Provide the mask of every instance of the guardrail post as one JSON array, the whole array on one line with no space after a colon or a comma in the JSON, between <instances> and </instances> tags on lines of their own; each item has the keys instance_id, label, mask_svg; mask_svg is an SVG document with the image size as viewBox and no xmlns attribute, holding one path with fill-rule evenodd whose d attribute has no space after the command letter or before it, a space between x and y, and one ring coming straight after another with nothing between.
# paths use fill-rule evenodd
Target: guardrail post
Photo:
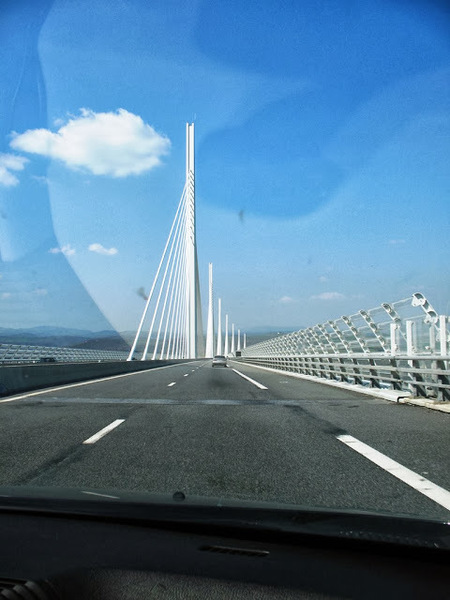
<instances>
[{"instance_id":1,"label":"guardrail post","mask_svg":"<svg viewBox=\"0 0 450 600\"><path fill-rule=\"evenodd\" d=\"M406 320L406 335L407 351L407 355L410 356L415 354L416 352L414 341L414 322L410 320Z\"/></svg>"},{"instance_id":2,"label":"guardrail post","mask_svg":"<svg viewBox=\"0 0 450 600\"><path fill-rule=\"evenodd\" d=\"M346 368L344 360L341 356L339 359L340 371L340 380L343 382L348 382L348 380Z\"/></svg>"},{"instance_id":3,"label":"guardrail post","mask_svg":"<svg viewBox=\"0 0 450 600\"><path fill-rule=\"evenodd\" d=\"M448 375L448 370L446 367L446 361L442 360L437 360L434 364L436 369L441 371L436 378L438 385L436 391L437 401L443 401L450 400L450 391L449 386L450 382L450 378Z\"/></svg>"},{"instance_id":4,"label":"guardrail post","mask_svg":"<svg viewBox=\"0 0 450 600\"><path fill-rule=\"evenodd\" d=\"M395 358L390 358L389 363L389 365L394 368L391 372L391 377L392 379L391 384L393 389L396 390L401 390L402 388L402 380L397 363L397 359Z\"/></svg>"},{"instance_id":5,"label":"guardrail post","mask_svg":"<svg viewBox=\"0 0 450 600\"><path fill-rule=\"evenodd\" d=\"M430 352L432 355L436 354L436 334L435 323L431 322L430 324L429 322L429 348Z\"/></svg>"},{"instance_id":6,"label":"guardrail post","mask_svg":"<svg viewBox=\"0 0 450 600\"><path fill-rule=\"evenodd\" d=\"M378 374L378 369L376 363L376 362L373 358L369 358L368 364L369 362L370 367L375 367L369 369L370 376L369 379L370 383L370 387L376 388L380 388L381 387Z\"/></svg>"},{"instance_id":7,"label":"guardrail post","mask_svg":"<svg viewBox=\"0 0 450 600\"><path fill-rule=\"evenodd\" d=\"M440 356L447 356L447 316L443 315L439 315L439 329L440 351Z\"/></svg>"},{"instance_id":8,"label":"guardrail post","mask_svg":"<svg viewBox=\"0 0 450 600\"><path fill-rule=\"evenodd\" d=\"M411 369L409 374L412 381L408 384L410 389L415 395L427 397L426 384L423 377L420 372L420 361L412 358L408 360L408 364ZM411 357L415 355L416 353L414 322L409 320L406 323L406 331L407 355Z\"/></svg>"},{"instance_id":9,"label":"guardrail post","mask_svg":"<svg viewBox=\"0 0 450 600\"><path fill-rule=\"evenodd\" d=\"M329 378L333 380L336 380L336 367L334 362L334 358L328 357L327 359L329 367Z\"/></svg>"},{"instance_id":10,"label":"guardrail post","mask_svg":"<svg viewBox=\"0 0 450 600\"><path fill-rule=\"evenodd\" d=\"M440 356L444 357L448 355L447 327L448 317L444 315L440 315L438 320L439 322L439 334ZM450 379L446 374L438 374L436 378L438 383L437 392L437 401L444 401L450 399L450 391L447 386L449 385ZM448 370L448 361L442 360L437 360L434 364L435 368L444 371Z\"/></svg>"},{"instance_id":11,"label":"guardrail post","mask_svg":"<svg viewBox=\"0 0 450 600\"><path fill-rule=\"evenodd\" d=\"M412 356L415 352L413 337L414 323L410 320L406 320L406 335L407 355ZM414 394L417 395L417 389L415 385L414 386L415 377L412 371L409 375L410 380L412 380L408 385L409 390ZM412 368L414 367L414 360L408 360L408 366Z\"/></svg>"},{"instance_id":12,"label":"guardrail post","mask_svg":"<svg viewBox=\"0 0 450 600\"><path fill-rule=\"evenodd\" d=\"M397 353L399 348L398 339L398 327L397 323L391 323L390 326L390 339L391 345L390 349L391 353L391 356L395 356Z\"/></svg>"},{"instance_id":13,"label":"guardrail post","mask_svg":"<svg viewBox=\"0 0 450 600\"><path fill-rule=\"evenodd\" d=\"M353 368L353 376L355 384L362 385L363 385L363 381L361 375L360 369L358 367L358 360L354 358L352 358Z\"/></svg>"}]
</instances>

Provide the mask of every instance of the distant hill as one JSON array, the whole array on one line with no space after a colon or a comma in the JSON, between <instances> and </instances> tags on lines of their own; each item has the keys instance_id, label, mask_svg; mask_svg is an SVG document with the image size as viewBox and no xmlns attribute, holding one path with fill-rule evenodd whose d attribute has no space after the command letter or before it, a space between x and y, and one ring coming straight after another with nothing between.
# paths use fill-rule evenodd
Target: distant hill
<instances>
[{"instance_id":1,"label":"distant hill","mask_svg":"<svg viewBox=\"0 0 450 600\"><path fill-rule=\"evenodd\" d=\"M129 352L131 346L125 342L121 337L117 335L116 337L112 337L94 338L81 342L77 344L72 344L71 347L76 348L87 349L110 350L122 351Z\"/></svg>"},{"instance_id":2,"label":"distant hill","mask_svg":"<svg viewBox=\"0 0 450 600\"><path fill-rule=\"evenodd\" d=\"M0 327L0 343L6 344L31 345L53 347L66 347L94 349L129 351L136 332L129 331L119 332L105 330L97 332L78 329L47 326L39 326L25 329L4 328ZM246 331L248 346L300 329L302 327L292 328L270 326L272 327L259 327L251 328ZM146 333L142 333L136 352L142 352L146 338ZM152 334L152 340L156 339L156 334ZM241 345L244 338L241 337Z\"/></svg>"},{"instance_id":3,"label":"distant hill","mask_svg":"<svg viewBox=\"0 0 450 600\"><path fill-rule=\"evenodd\" d=\"M107 330L96 332L87 330L50 326L36 326L38 327L24 328L4 328L0 327L0 336L10 335L19 336L17 335L44 337L55 337L71 336L83 338L94 338L109 337L119 335L113 330Z\"/></svg>"},{"instance_id":4,"label":"distant hill","mask_svg":"<svg viewBox=\"0 0 450 600\"><path fill-rule=\"evenodd\" d=\"M122 350L127 351L129 346L116 331L109 330L95 332L87 330L81 330L69 328L46 326L40 326L24 329L0 328L0 343L6 344L31 345L54 347L66 347L113 350Z\"/></svg>"}]
</instances>

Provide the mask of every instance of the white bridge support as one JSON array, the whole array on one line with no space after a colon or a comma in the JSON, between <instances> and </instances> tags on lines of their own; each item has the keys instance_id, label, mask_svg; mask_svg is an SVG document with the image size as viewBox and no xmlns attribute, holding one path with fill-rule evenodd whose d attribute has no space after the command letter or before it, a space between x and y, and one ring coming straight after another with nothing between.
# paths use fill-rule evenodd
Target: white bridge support
<instances>
[{"instance_id":1,"label":"white bridge support","mask_svg":"<svg viewBox=\"0 0 450 600\"><path fill-rule=\"evenodd\" d=\"M221 309L221 298L219 298L218 301L218 310L217 331L217 341L216 354L218 355L222 355L222 330Z\"/></svg>"},{"instance_id":2,"label":"white bridge support","mask_svg":"<svg viewBox=\"0 0 450 600\"><path fill-rule=\"evenodd\" d=\"M201 309L200 292L196 238L195 182L195 165L194 124L186 123L186 194L187 198L186 233L186 288L187 293L186 336L188 341L187 358L198 358L203 351L203 333Z\"/></svg>"},{"instance_id":3,"label":"white bridge support","mask_svg":"<svg viewBox=\"0 0 450 600\"><path fill-rule=\"evenodd\" d=\"M208 305L207 328L206 341L205 358L212 358L214 351L214 312L213 289L213 267L212 263L209 263L208 296Z\"/></svg>"},{"instance_id":4,"label":"white bridge support","mask_svg":"<svg viewBox=\"0 0 450 600\"><path fill-rule=\"evenodd\" d=\"M136 334L127 360L133 360L136 354L140 354L141 360L148 360L150 350L152 359L197 358L204 356L204 347L196 237L195 178L194 124L186 123L186 178L184 188L166 244L154 278ZM145 343L143 332L150 320L145 336Z\"/></svg>"},{"instance_id":5,"label":"white bridge support","mask_svg":"<svg viewBox=\"0 0 450 600\"><path fill-rule=\"evenodd\" d=\"M225 330L224 351L224 355L228 357L229 351L229 316L227 313L225 316Z\"/></svg>"}]
</instances>

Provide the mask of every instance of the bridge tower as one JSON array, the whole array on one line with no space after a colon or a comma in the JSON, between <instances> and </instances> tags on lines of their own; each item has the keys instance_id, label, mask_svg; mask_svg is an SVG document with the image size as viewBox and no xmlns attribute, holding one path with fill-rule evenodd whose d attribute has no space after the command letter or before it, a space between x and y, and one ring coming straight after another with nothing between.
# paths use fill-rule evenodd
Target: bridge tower
<instances>
[{"instance_id":1,"label":"bridge tower","mask_svg":"<svg viewBox=\"0 0 450 600\"><path fill-rule=\"evenodd\" d=\"M203 358L205 353L201 306L196 236L195 177L194 124L186 123L186 178L184 188L156 274L129 354L128 360L133 360L135 352L142 349L139 342L148 314L152 314L151 322L148 328L145 345L140 359L145 361L152 346L151 360L160 359Z\"/></svg>"},{"instance_id":2,"label":"bridge tower","mask_svg":"<svg viewBox=\"0 0 450 600\"><path fill-rule=\"evenodd\" d=\"M186 211L185 216L186 222L185 226L186 240L186 292L187 296L186 309L186 324L187 358L198 358L204 354L203 341L203 329L201 309L196 236L195 180L195 166L194 123L186 123Z\"/></svg>"}]
</instances>

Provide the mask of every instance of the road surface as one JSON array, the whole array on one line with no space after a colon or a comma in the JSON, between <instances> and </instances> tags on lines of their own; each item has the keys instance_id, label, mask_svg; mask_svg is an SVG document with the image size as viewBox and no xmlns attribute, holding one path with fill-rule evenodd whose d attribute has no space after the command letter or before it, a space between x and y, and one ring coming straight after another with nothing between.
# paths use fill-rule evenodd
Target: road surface
<instances>
[{"instance_id":1,"label":"road surface","mask_svg":"<svg viewBox=\"0 0 450 600\"><path fill-rule=\"evenodd\" d=\"M209 359L176 365L19 395L0 400L0 485L59 486L98 491L133 490L172 494L178 490L190 495L293 503L305 506L371 510L443 518L450 518L449 415L388 401L263 370L232 361L227 368L212 368Z\"/></svg>"}]
</instances>

